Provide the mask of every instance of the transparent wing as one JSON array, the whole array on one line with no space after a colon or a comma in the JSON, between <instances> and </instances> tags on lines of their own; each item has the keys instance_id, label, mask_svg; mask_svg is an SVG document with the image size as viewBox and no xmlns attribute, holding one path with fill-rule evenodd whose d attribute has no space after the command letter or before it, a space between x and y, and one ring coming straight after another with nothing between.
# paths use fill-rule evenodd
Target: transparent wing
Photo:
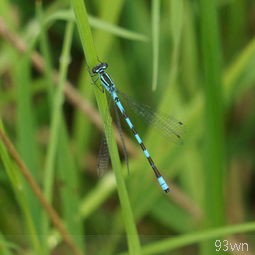
<instances>
[{"instance_id":1,"label":"transparent wing","mask_svg":"<svg viewBox=\"0 0 255 255\"><path fill-rule=\"evenodd\" d=\"M104 132L104 134L101 140L98 156L97 163L97 173L99 177L101 177L109 167L110 158L107 141L106 134L107 136L107 132ZM111 118L109 114L108 117L106 120L106 129L112 128L111 127ZM107 105L110 107L110 104ZM107 110L106 108L105 111Z\"/></svg>"},{"instance_id":2,"label":"transparent wing","mask_svg":"<svg viewBox=\"0 0 255 255\"><path fill-rule=\"evenodd\" d=\"M97 166L97 173L99 177L101 177L107 169L109 165L109 159L110 161L109 155L107 143L106 138L104 135L101 141L98 157Z\"/></svg>"},{"instance_id":3,"label":"transparent wing","mask_svg":"<svg viewBox=\"0 0 255 255\"><path fill-rule=\"evenodd\" d=\"M121 142L124 156L124 158L128 172L129 174L130 172L129 167L128 156L125 143L123 133L123 131L121 127L120 119L118 111L116 107L114 106L115 113L116 117L116 124L118 131L120 135Z\"/></svg>"},{"instance_id":4,"label":"transparent wing","mask_svg":"<svg viewBox=\"0 0 255 255\"><path fill-rule=\"evenodd\" d=\"M109 166L110 158L109 153L106 136L106 132L101 141L98 158L97 165L97 175L101 177L108 168ZM117 129L119 133L122 147L124 158L127 168L129 174L129 169L128 156L124 139L123 131L121 127L120 118L116 106L114 105L113 107L115 112L116 118L116 123ZM106 125L106 129L111 128L111 123L110 118L107 118ZM109 101L108 105L110 109L112 105L112 100Z\"/></svg>"},{"instance_id":5,"label":"transparent wing","mask_svg":"<svg viewBox=\"0 0 255 255\"><path fill-rule=\"evenodd\" d=\"M144 119L147 123L151 125L161 132L161 134L165 136L173 141L178 144L183 144L183 142L184 124L182 122L175 119L163 113L159 113L154 111L150 106L142 104L137 103L135 100L128 96L124 93L118 90L119 95L127 104L134 112Z\"/></svg>"}]
</instances>

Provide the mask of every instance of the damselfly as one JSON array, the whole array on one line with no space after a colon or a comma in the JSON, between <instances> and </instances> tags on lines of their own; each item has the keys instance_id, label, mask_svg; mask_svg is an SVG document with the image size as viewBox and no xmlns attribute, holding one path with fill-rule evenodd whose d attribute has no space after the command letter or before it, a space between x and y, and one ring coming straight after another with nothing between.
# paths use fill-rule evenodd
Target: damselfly
<instances>
[{"instance_id":1,"label":"damselfly","mask_svg":"<svg viewBox=\"0 0 255 255\"><path fill-rule=\"evenodd\" d=\"M113 81L109 75L105 70L107 69L108 65L107 63L101 63L92 69L93 74L98 75L102 84L102 88L107 91L110 95L113 101L119 110L124 119L131 130L135 138L142 149L144 154L148 161L163 191L167 192L169 191L169 187L165 180L154 163L148 151L143 142L126 113L124 108L118 96L119 92L116 88ZM168 136L173 136L177 141L181 141L181 137L178 131L183 124L182 122L176 121L173 119L162 116L158 116L155 112L152 111L148 108L145 112L144 107L139 106L135 103L130 103L131 107L136 109L138 114L142 116L151 123L153 122L157 125L164 127L160 129Z\"/></svg>"}]
</instances>

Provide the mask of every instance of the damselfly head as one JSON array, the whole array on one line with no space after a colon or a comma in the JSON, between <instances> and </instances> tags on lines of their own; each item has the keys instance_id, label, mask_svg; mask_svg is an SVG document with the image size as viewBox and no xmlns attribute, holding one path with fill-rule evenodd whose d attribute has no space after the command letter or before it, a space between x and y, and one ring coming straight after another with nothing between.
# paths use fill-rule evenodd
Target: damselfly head
<instances>
[{"instance_id":1,"label":"damselfly head","mask_svg":"<svg viewBox=\"0 0 255 255\"><path fill-rule=\"evenodd\" d=\"M94 74L98 74L102 73L107 69L108 65L107 63L100 63L99 65L95 66L92 70L92 71Z\"/></svg>"}]
</instances>

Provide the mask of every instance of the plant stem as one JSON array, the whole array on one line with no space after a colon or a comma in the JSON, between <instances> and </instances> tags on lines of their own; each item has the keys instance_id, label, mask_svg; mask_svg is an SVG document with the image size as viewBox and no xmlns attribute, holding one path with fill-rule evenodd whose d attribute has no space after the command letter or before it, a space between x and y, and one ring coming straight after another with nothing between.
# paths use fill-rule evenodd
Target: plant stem
<instances>
[{"instance_id":1,"label":"plant stem","mask_svg":"<svg viewBox=\"0 0 255 255\"><path fill-rule=\"evenodd\" d=\"M116 180L118 193L120 201L122 212L123 219L127 236L128 245L129 249L129 254L140 254L140 250L141 250L139 238L135 224L134 218L129 199L125 184L124 179L120 171L122 168L119 157L118 152L117 146L114 138L112 126L112 121L109 112L107 103L106 96L94 86L94 90L97 102L101 116L103 120L106 137L109 151L111 159L112 165ZM90 28L88 21L88 15L86 10L85 5L83 0L72 0L71 2L76 18L76 20L82 43L84 52L88 66L91 67L95 66L97 63L97 57Z\"/></svg>"}]
</instances>

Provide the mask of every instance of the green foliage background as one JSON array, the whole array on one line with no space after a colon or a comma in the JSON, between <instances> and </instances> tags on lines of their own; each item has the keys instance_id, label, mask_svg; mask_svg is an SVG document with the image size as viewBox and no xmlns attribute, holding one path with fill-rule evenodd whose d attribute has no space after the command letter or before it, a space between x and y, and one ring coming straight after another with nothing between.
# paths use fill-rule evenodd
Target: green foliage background
<instances>
[{"instance_id":1,"label":"green foliage background","mask_svg":"<svg viewBox=\"0 0 255 255\"><path fill-rule=\"evenodd\" d=\"M80 0L33 2L0 0L0 114L1 128L12 142L42 191L44 197L57 212L72 239L72 244L68 243L57 226L52 224L51 217L21 173L20 168L12 158L5 144L0 139L0 254L136 254L195 254L208 255L216 253L215 241L221 239L233 244L249 243L249 254L253 254L255 249L254 192L254 144L255 114L254 110L255 80L255 17L255 2L239 0L207 0L193 1L181 0L123 1L119 0L97 1L84 1ZM180 146L159 135L130 111L127 111L158 167L173 189L167 195L162 193L147 162L124 122L123 126L129 158L130 174L125 167L121 145L118 152L106 98L97 87L92 85L89 70L101 60L109 64L108 70L119 89L130 95L138 101L175 117L185 123L184 145ZM103 130L106 134L112 163L108 172L99 178L96 169L99 146Z\"/></svg>"}]
</instances>

